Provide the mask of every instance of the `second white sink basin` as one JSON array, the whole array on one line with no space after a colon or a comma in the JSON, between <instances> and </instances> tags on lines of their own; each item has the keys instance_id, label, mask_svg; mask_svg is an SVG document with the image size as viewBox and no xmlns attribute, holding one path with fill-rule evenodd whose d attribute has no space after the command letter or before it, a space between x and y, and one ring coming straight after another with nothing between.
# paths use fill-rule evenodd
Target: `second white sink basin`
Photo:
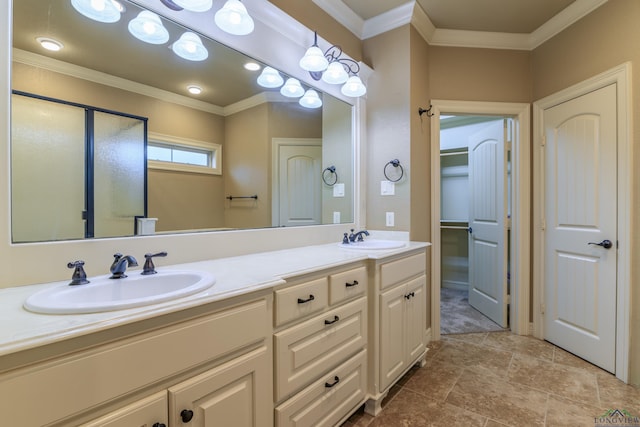
<instances>
[{"instance_id":1,"label":"second white sink basin","mask_svg":"<svg viewBox=\"0 0 640 427\"><path fill-rule=\"evenodd\" d=\"M406 242L402 241L392 240L368 239L370 240L364 239L366 240L360 241L352 242L348 244L339 243L340 247L347 249L360 250L387 250L392 249L401 248L406 246Z\"/></svg>"},{"instance_id":2,"label":"second white sink basin","mask_svg":"<svg viewBox=\"0 0 640 427\"><path fill-rule=\"evenodd\" d=\"M89 284L71 286L67 284L63 284L42 290L30 296L24 303L24 308L30 311L47 314L69 314L92 313L117 310L154 304L191 295L209 288L215 283L215 278L208 273L192 271L166 270L159 270L157 274L142 276L138 271L128 272L128 277L120 279L110 279L106 276L91 278Z\"/></svg>"}]
</instances>

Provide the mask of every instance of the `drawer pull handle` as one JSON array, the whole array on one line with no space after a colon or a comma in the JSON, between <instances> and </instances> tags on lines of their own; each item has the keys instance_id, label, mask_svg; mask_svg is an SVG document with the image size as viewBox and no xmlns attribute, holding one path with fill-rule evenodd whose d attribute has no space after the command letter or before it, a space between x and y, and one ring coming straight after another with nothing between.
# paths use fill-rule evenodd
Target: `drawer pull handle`
<instances>
[{"instance_id":1,"label":"drawer pull handle","mask_svg":"<svg viewBox=\"0 0 640 427\"><path fill-rule=\"evenodd\" d=\"M187 423L191 421L193 417L194 414L192 410L191 410L183 409L180 414L182 422L185 423Z\"/></svg>"},{"instance_id":2,"label":"drawer pull handle","mask_svg":"<svg viewBox=\"0 0 640 427\"><path fill-rule=\"evenodd\" d=\"M352 287L357 285L360 283L356 280L355 279L352 283L346 282L345 285L347 287Z\"/></svg>"},{"instance_id":3,"label":"drawer pull handle","mask_svg":"<svg viewBox=\"0 0 640 427\"><path fill-rule=\"evenodd\" d=\"M166 424L162 423L154 423L152 427L166 427Z\"/></svg>"},{"instance_id":4,"label":"drawer pull handle","mask_svg":"<svg viewBox=\"0 0 640 427\"><path fill-rule=\"evenodd\" d=\"M325 320L324 323L325 325L329 325L335 323L341 319L336 315L335 315L333 320Z\"/></svg>"},{"instance_id":5,"label":"drawer pull handle","mask_svg":"<svg viewBox=\"0 0 640 427\"><path fill-rule=\"evenodd\" d=\"M308 298L306 299L298 298L297 302L299 303L297 304L303 304L314 300L315 298L313 294L310 294Z\"/></svg>"},{"instance_id":6,"label":"drawer pull handle","mask_svg":"<svg viewBox=\"0 0 640 427\"><path fill-rule=\"evenodd\" d=\"M334 377L334 381L335 382L331 383L326 382L325 385L326 388L331 388L335 386L340 380L338 376L336 376Z\"/></svg>"},{"instance_id":7,"label":"drawer pull handle","mask_svg":"<svg viewBox=\"0 0 640 427\"><path fill-rule=\"evenodd\" d=\"M406 295L405 296L406 299L409 299L415 296L415 292L412 292Z\"/></svg>"}]
</instances>

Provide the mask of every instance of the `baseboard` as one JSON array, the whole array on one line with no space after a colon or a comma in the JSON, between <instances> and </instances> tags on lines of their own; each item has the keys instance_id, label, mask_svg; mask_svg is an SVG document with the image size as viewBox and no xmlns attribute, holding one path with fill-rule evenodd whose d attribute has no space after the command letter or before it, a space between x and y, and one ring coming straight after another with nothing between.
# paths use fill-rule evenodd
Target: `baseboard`
<instances>
[{"instance_id":1,"label":"baseboard","mask_svg":"<svg viewBox=\"0 0 640 427\"><path fill-rule=\"evenodd\" d=\"M469 287L469 286L468 282L463 282L447 280L442 280L441 288L453 289L456 290L467 291Z\"/></svg>"}]
</instances>

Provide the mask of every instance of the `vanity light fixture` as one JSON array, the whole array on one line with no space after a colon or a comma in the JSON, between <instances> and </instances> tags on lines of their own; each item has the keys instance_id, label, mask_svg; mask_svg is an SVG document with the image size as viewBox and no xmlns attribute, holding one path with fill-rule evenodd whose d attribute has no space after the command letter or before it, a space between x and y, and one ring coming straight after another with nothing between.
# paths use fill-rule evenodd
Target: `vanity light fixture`
<instances>
[{"instance_id":1,"label":"vanity light fixture","mask_svg":"<svg viewBox=\"0 0 640 427\"><path fill-rule=\"evenodd\" d=\"M366 94L366 88L359 77L359 76L355 75L348 78L347 82L342 86L341 91L342 94L349 97L358 97L362 96Z\"/></svg>"},{"instance_id":2,"label":"vanity light fixture","mask_svg":"<svg viewBox=\"0 0 640 427\"><path fill-rule=\"evenodd\" d=\"M276 88L282 86L284 82L283 78L277 70L271 67L266 66L258 77L256 82L261 86L267 88Z\"/></svg>"},{"instance_id":3,"label":"vanity light fixture","mask_svg":"<svg viewBox=\"0 0 640 427\"><path fill-rule=\"evenodd\" d=\"M175 4L184 9L189 11L196 12L205 12L211 9L213 2L212 0L172 0Z\"/></svg>"},{"instance_id":4,"label":"vanity light fixture","mask_svg":"<svg viewBox=\"0 0 640 427\"><path fill-rule=\"evenodd\" d=\"M356 61L342 56L343 52L339 46L335 45L330 46L324 53L318 46L317 39L317 33L314 31L314 44L308 49L303 57L299 62L300 67L309 72L309 73L314 80L322 80L327 83L334 84L344 84L340 91L346 96L355 97L363 96L366 92L366 88L359 77L360 66Z\"/></svg>"},{"instance_id":5,"label":"vanity light fixture","mask_svg":"<svg viewBox=\"0 0 640 427\"><path fill-rule=\"evenodd\" d=\"M113 23L119 21L121 14L120 10L112 0L71 0L72 6L81 14L95 21L106 23Z\"/></svg>"},{"instance_id":6,"label":"vanity light fixture","mask_svg":"<svg viewBox=\"0 0 640 427\"><path fill-rule=\"evenodd\" d=\"M294 98L301 97L305 93L303 88L298 80L294 78L288 78L285 84L281 87L280 92L283 96L288 97Z\"/></svg>"},{"instance_id":7,"label":"vanity light fixture","mask_svg":"<svg viewBox=\"0 0 640 427\"><path fill-rule=\"evenodd\" d=\"M185 59L193 61L200 61L205 60L208 56L208 52L198 35L192 32L186 32L181 35L179 39L171 45L171 49L179 56Z\"/></svg>"},{"instance_id":8,"label":"vanity light fixture","mask_svg":"<svg viewBox=\"0 0 640 427\"><path fill-rule=\"evenodd\" d=\"M299 102L300 105L306 108L318 108L322 106L322 101L316 91L312 89L308 89L300 99Z\"/></svg>"},{"instance_id":9,"label":"vanity light fixture","mask_svg":"<svg viewBox=\"0 0 640 427\"><path fill-rule=\"evenodd\" d=\"M202 94L202 88L196 85L188 85L187 88L188 92L194 95L199 95L201 92Z\"/></svg>"},{"instance_id":10,"label":"vanity light fixture","mask_svg":"<svg viewBox=\"0 0 640 427\"><path fill-rule=\"evenodd\" d=\"M169 39L169 32L163 25L159 16L152 12L144 10L138 14L138 16L129 22L128 27L129 32L135 37L142 41L152 44L165 44Z\"/></svg>"},{"instance_id":11,"label":"vanity light fixture","mask_svg":"<svg viewBox=\"0 0 640 427\"><path fill-rule=\"evenodd\" d=\"M227 0L223 7L216 12L214 19L217 26L224 31L233 35L246 35L251 33L254 29L254 22L248 13L244 5L238 0Z\"/></svg>"},{"instance_id":12,"label":"vanity light fixture","mask_svg":"<svg viewBox=\"0 0 640 427\"><path fill-rule=\"evenodd\" d=\"M61 50L64 46L62 43L54 39L46 37L37 37L36 39L44 49L46 49L50 51L57 51Z\"/></svg>"}]
</instances>

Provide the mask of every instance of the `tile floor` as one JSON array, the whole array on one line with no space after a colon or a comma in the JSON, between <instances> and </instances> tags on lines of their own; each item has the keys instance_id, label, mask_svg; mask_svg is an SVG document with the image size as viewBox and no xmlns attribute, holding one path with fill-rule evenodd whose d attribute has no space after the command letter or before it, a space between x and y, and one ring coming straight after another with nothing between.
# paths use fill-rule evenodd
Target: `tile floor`
<instances>
[{"instance_id":1,"label":"tile floor","mask_svg":"<svg viewBox=\"0 0 640 427\"><path fill-rule=\"evenodd\" d=\"M626 385L610 374L547 342L506 332L489 332L443 336L442 340L430 343L426 366L421 369L414 367L393 387L383 403L383 411L376 418L365 414L362 408L350 417L341 427L479 426L484 427L515 426L595 426L594 418L603 414L610 409L625 409L635 416L640 416L640 388Z\"/></svg>"}]
</instances>

